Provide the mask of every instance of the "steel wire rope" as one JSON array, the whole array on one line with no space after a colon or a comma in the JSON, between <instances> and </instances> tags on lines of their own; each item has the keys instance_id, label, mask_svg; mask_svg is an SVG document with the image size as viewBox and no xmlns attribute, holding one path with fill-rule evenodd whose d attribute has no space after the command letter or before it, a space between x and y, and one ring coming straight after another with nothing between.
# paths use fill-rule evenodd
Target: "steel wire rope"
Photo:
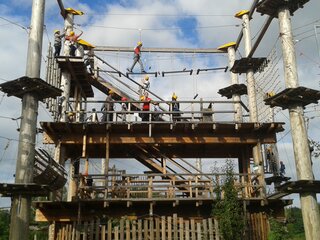
<instances>
[{"instance_id":1,"label":"steel wire rope","mask_svg":"<svg viewBox=\"0 0 320 240\"><path fill-rule=\"evenodd\" d=\"M45 103L40 102L40 106L44 111L51 119L51 120L55 119L53 117L49 112L47 108L42 105Z\"/></svg>"},{"instance_id":2,"label":"steel wire rope","mask_svg":"<svg viewBox=\"0 0 320 240\"><path fill-rule=\"evenodd\" d=\"M7 23L15 25L21 28L27 32L28 33L29 33L28 30L29 28L17 23L18 22L14 22L8 19L1 16L0 15L0 19L4 19L2 20L9 22Z\"/></svg>"},{"instance_id":3,"label":"steel wire rope","mask_svg":"<svg viewBox=\"0 0 320 240\"><path fill-rule=\"evenodd\" d=\"M292 49L290 50L297 51L297 49L300 53L304 54L299 48L294 45L296 44L292 44L287 41L287 39L282 39L284 40L283 43L287 45L285 46ZM318 62L314 60L311 58L309 58L309 60L315 63L320 66L320 62ZM307 55L304 56L308 57Z\"/></svg>"},{"instance_id":4,"label":"steel wire rope","mask_svg":"<svg viewBox=\"0 0 320 240\"><path fill-rule=\"evenodd\" d=\"M106 26L99 25L85 24L74 24L80 27L87 27L102 28L119 30L134 31L138 31L141 29L143 29L145 31L178 31L182 29L187 29L187 30L191 29L189 27L185 27L185 28L180 27L154 28L143 28L139 27L135 28L122 27ZM192 29L198 30L196 29L210 29L217 28L236 27L240 27L240 25L238 24L229 24L231 25L226 25L208 26L196 27Z\"/></svg>"},{"instance_id":5,"label":"steel wire rope","mask_svg":"<svg viewBox=\"0 0 320 240\"><path fill-rule=\"evenodd\" d=\"M131 16L140 16L138 17L145 16L151 16L168 17L181 17L185 18L190 17L234 17L234 15L222 14L155 14L133 13L110 13L102 14L97 13L93 14L87 14L85 15L92 16Z\"/></svg>"},{"instance_id":6,"label":"steel wire rope","mask_svg":"<svg viewBox=\"0 0 320 240\"><path fill-rule=\"evenodd\" d=\"M9 148L11 141L12 140L7 140L7 142L3 150L3 152L0 159L0 163L1 163L5 155L5 153L6 153L8 148Z\"/></svg>"},{"instance_id":7,"label":"steel wire rope","mask_svg":"<svg viewBox=\"0 0 320 240\"><path fill-rule=\"evenodd\" d=\"M96 55L94 56L101 61L101 62L109 67L115 71L116 71L135 84L143 88L144 88L143 86L135 81L130 77L125 74L122 73L122 72L115 68L103 59ZM157 98L162 101L165 101L162 98L149 90L147 90L149 93ZM112 74L108 74L112 77L115 78Z\"/></svg>"}]
</instances>

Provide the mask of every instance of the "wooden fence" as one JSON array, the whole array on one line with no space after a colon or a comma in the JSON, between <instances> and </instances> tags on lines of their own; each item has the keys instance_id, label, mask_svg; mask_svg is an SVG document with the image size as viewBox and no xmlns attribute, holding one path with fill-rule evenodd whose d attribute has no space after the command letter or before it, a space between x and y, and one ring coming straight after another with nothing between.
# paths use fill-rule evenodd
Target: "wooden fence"
<instances>
[{"instance_id":1,"label":"wooden fence","mask_svg":"<svg viewBox=\"0 0 320 240\"><path fill-rule=\"evenodd\" d=\"M49 240L222 240L218 227L218 222L215 218L199 219L184 219L174 214L173 216L149 217L142 219L137 219L132 217L117 219L110 219L104 220L98 218L94 220L64 223L55 223L50 226L49 236ZM263 212L247 213L247 224L244 239L251 240L267 240L267 234L269 229L267 215Z\"/></svg>"},{"instance_id":2,"label":"wooden fence","mask_svg":"<svg viewBox=\"0 0 320 240\"><path fill-rule=\"evenodd\" d=\"M130 240L181 240L198 240L202 239L213 240L217 240L221 239L218 229L218 224L216 220L212 218L204 219L183 219L175 214L171 217L150 217L143 219L110 219L104 222L100 219L97 219L89 221L84 221L79 224L74 222L65 224L65 223L56 224L55 229L55 234L50 237L50 240Z\"/></svg>"}]
</instances>

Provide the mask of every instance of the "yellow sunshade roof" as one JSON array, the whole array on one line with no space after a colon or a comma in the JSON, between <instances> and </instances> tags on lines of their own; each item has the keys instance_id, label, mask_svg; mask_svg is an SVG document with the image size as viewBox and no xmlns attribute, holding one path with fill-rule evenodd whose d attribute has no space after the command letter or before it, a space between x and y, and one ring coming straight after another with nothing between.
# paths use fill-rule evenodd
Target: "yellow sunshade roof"
<instances>
[{"instance_id":1,"label":"yellow sunshade roof","mask_svg":"<svg viewBox=\"0 0 320 240\"><path fill-rule=\"evenodd\" d=\"M72 8L66 8L65 10L69 13L71 13L75 15L84 15L84 12L77 10L76 10Z\"/></svg>"},{"instance_id":2,"label":"yellow sunshade roof","mask_svg":"<svg viewBox=\"0 0 320 240\"><path fill-rule=\"evenodd\" d=\"M240 18L244 15L249 13L249 10L242 10L237 13L235 15L236 18Z\"/></svg>"},{"instance_id":3,"label":"yellow sunshade roof","mask_svg":"<svg viewBox=\"0 0 320 240\"><path fill-rule=\"evenodd\" d=\"M77 42L85 47L89 48L87 49L94 48L96 47L94 46L82 39L79 39Z\"/></svg>"},{"instance_id":4,"label":"yellow sunshade roof","mask_svg":"<svg viewBox=\"0 0 320 240\"><path fill-rule=\"evenodd\" d=\"M218 46L218 50L221 50L226 51L228 48L236 45L236 42L231 42L227 43L223 45L222 44L219 48Z\"/></svg>"}]
</instances>

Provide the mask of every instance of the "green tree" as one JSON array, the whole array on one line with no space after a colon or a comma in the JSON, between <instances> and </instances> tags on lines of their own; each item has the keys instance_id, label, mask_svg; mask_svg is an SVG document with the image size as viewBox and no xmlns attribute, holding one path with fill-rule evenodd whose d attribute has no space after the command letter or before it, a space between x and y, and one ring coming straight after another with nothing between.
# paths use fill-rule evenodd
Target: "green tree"
<instances>
[{"instance_id":1,"label":"green tree","mask_svg":"<svg viewBox=\"0 0 320 240\"><path fill-rule=\"evenodd\" d=\"M270 231L268 235L268 240L286 240L291 239L289 234L284 223L280 222L273 218L271 218L269 219L270 227Z\"/></svg>"},{"instance_id":2,"label":"green tree","mask_svg":"<svg viewBox=\"0 0 320 240\"><path fill-rule=\"evenodd\" d=\"M234 184L235 180L234 173L234 166L231 160L227 160L226 165L222 169L226 174L225 178L222 185L216 189L217 201L213 205L212 215L218 219L219 228L224 240L239 240L243 239L244 231L244 218L243 209L238 198L238 193L236 188ZM224 196L222 199L222 195Z\"/></svg>"},{"instance_id":3,"label":"green tree","mask_svg":"<svg viewBox=\"0 0 320 240\"><path fill-rule=\"evenodd\" d=\"M10 215L9 211L5 210L0 210L0 240L7 240L9 237L9 229L10 219Z\"/></svg>"}]
</instances>

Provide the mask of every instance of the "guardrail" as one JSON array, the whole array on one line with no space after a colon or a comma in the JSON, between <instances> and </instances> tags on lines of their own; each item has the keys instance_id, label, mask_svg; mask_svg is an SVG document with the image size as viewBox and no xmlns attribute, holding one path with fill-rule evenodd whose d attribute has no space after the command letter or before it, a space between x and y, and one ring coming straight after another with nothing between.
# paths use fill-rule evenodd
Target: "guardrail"
<instances>
[{"instance_id":1,"label":"guardrail","mask_svg":"<svg viewBox=\"0 0 320 240\"><path fill-rule=\"evenodd\" d=\"M69 122L108 122L112 123L121 122L127 122L134 123L143 121L146 122L186 122L195 122L212 123L218 121L223 121L234 122L234 114L238 113L234 109L233 104L239 103L247 110L246 106L242 102L234 101L154 101L150 101L89 101L83 102L86 107L86 109L75 111L72 110L67 112ZM97 109L101 109L102 104L107 106L111 104L115 106L113 110L95 110ZM141 106L141 110L137 110L133 105L133 103L139 103ZM179 110L172 109L175 103L178 103L180 106ZM148 105L149 107L144 110L143 105Z\"/></svg>"},{"instance_id":2,"label":"guardrail","mask_svg":"<svg viewBox=\"0 0 320 240\"><path fill-rule=\"evenodd\" d=\"M98 174L82 175L76 176L78 180L78 198L83 199L102 199L113 200L117 199L130 201L157 200L212 200L217 199L218 195L224 198L224 193L222 187L226 178L226 174L208 174L178 173L176 174L110 174L107 176ZM238 192L238 197L242 199L247 199L258 198L258 191L262 186L255 183L258 175L252 174L236 174L234 180L234 185Z\"/></svg>"}]
</instances>

